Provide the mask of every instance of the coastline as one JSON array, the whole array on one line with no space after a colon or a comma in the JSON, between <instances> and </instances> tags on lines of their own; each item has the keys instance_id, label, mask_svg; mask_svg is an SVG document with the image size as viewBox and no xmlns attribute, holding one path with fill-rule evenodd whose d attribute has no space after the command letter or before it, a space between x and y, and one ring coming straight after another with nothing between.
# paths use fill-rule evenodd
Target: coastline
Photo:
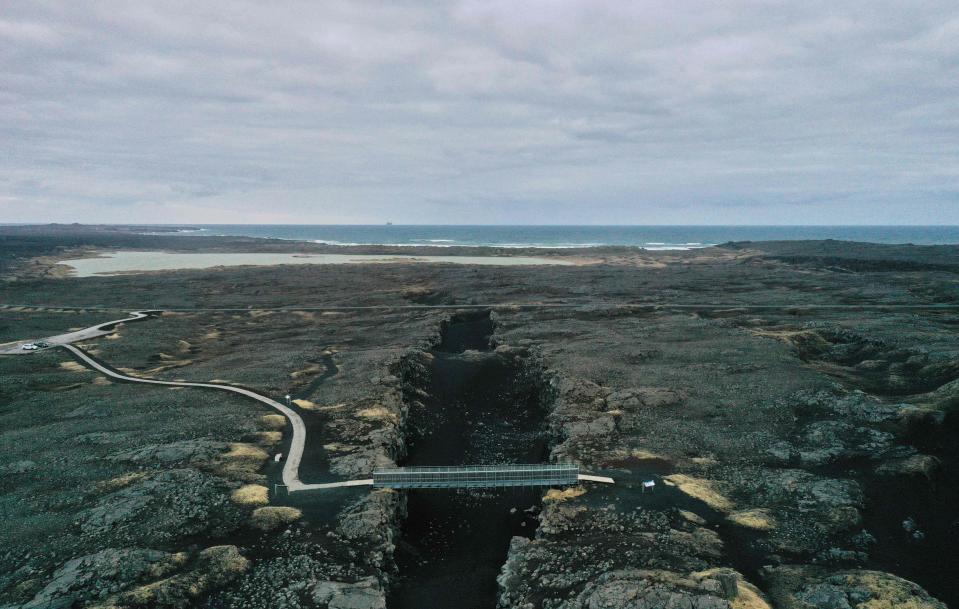
<instances>
[{"instance_id":1,"label":"coastline","mask_svg":"<svg viewBox=\"0 0 959 609\"><path fill-rule=\"evenodd\" d=\"M285 253L257 253L235 252L213 253L182 253L162 251L139 251L114 250L94 252L90 257L57 260L56 264L69 267L71 277L88 277L182 270L198 270L228 267L253 266L369 264L456 264L486 266L528 266L589 264L594 262L555 257L503 256L431 256L400 254L381 255L363 254Z\"/></svg>"},{"instance_id":2,"label":"coastline","mask_svg":"<svg viewBox=\"0 0 959 609\"><path fill-rule=\"evenodd\" d=\"M291 225L272 224L92 225L0 225L0 233L73 235L79 233L121 237L212 239L219 238L304 243L320 246L434 248L438 250L454 250L458 248L494 248L506 251L572 251L614 247L642 248L647 251L678 251L705 248L731 242L797 241L825 241L832 240L870 243L932 245L959 244L959 226L803 225L641 225L619 226L581 225Z\"/></svg>"}]
</instances>

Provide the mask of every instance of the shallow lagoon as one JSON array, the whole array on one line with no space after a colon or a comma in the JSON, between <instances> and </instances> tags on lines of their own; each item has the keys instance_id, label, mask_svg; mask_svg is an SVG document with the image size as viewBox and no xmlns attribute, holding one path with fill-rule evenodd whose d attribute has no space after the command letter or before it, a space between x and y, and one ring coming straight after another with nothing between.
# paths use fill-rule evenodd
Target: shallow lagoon
<instances>
[{"instance_id":1,"label":"shallow lagoon","mask_svg":"<svg viewBox=\"0 0 959 609\"><path fill-rule=\"evenodd\" d=\"M427 256L401 255L261 253L191 253L128 251L119 251L105 254L99 257L64 260L58 262L73 268L73 276L77 277L183 269L203 269L224 266L242 266L247 265L262 266L292 264L339 264L407 262L426 263L448 263L470 265L514 266L521 265L570 265L575 263L567 260L539 257L513 256Z\"/></svg>"}]
</instances>

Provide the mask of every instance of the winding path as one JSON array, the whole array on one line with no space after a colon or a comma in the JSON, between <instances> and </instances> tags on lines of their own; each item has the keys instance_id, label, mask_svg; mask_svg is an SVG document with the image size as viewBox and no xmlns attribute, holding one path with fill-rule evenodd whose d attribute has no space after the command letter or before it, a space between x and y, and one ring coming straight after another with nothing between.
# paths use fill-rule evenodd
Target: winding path
<instances>
[{"instance_id":1,"label":"winding path","mask_svg":"<svg viewBox=\"0 0 959 609\"><path fill-rule=\"evenodd\" d=\"M229 392L249 397L278 411L291 423L293 432L289 452L282 471L282 480L289 492L372 485L373 480L355 480L318 484L307 484L300 481L298 471L305 445L306 435L305 425L298 413L282 403L247 389L224 384L178 381L168 381L131 376L123 374L103 364L72 343L99 337L109 334L120 324L142 320L150 317L149 313L141 311L130 312L131 317L101 323L78 331L48 337L42 340L52 347L61 347L69 351L89 367L110 377L123 381L153 385L206 388ZM20 347L30 341L18 341L5 348L0 348L0 354L13 355L27 355L37 351L24 351Z\"/></svg>"},{"instance_id":2,"label":"winding path","mask_svg":"<svg viewBox=\"0 0 959 609\"><path fill-rule=\"evenodd\" d=\"M254 399L282 413L291 422L293 433L289 453L282 471L282 479L289 492L372 485L372 480L356 480L319 484L307 484L300 481L298 471L305 445L306 429L300 416L293 410L280 402L246 389L229 385L209 383L180 381L167 381L129 376L118 372L104 365L79 348L71 344L60 344L90 367L110 377L124 381L154 385L205 388L230 392Z\"/></svg>"}]
</instances>

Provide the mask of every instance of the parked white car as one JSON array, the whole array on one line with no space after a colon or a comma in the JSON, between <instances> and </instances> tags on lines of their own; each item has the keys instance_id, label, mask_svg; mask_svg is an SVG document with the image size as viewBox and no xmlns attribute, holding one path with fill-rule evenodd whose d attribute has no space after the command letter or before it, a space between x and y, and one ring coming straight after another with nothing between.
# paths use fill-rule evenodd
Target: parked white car
<instances>
[{"instance_id":1,"label":"parked white car","mask_svg":"<svg viewBox=\"0 0 959 609\"><path fill-rule=\"evenodd\" d=\"M21 349L26 351L30 351L39 349L39 347L35 344L29 343L21 346Z\"/></svg>"}]
</instances>

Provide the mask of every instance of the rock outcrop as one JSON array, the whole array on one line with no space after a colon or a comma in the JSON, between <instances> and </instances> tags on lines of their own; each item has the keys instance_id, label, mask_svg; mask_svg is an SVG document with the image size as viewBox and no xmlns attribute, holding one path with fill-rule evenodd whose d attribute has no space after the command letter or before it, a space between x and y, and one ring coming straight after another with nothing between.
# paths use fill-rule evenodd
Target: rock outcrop
<instances>
[{"instance_id":1,"label":"rock outcrop","mask_svg":"<svg viewBox=\"0 0 959 609\"><path fill-rule=\"evenodd\" d=\"M375 578L365 578L354 582L323 581L315 585L312 590L312 600L320 606L329 609L386 609L385 593Z\"/></svg>"},{"instance_id":2,"label":"rock outcrop","mask_svg":"<svg viewBox=\"0 0 959 609\"><path fill-rule=\"evenodd\" d=\"M160 577L180 567L187 560L184 554L173 554L153 549L107 548L97 553L73 559L63 564L52 576L50 582L22 609L65 609L82 603L116 594L143 580Z\"/></svg>"},{"instance_id":3,"label":"rock outcrop","mask_svg":"<svg viewBox=\"0 0 959 609\"><path fill-rule=\"evenodd\" d=\"M822 568L803 566L783 566L764 570L762 576L767 585L768 592L777 607L784 609L946 609L946 605L932 597L916 584L888 573L865 570L852 570L833 572Z\"/></svg>"}]
</instances>

